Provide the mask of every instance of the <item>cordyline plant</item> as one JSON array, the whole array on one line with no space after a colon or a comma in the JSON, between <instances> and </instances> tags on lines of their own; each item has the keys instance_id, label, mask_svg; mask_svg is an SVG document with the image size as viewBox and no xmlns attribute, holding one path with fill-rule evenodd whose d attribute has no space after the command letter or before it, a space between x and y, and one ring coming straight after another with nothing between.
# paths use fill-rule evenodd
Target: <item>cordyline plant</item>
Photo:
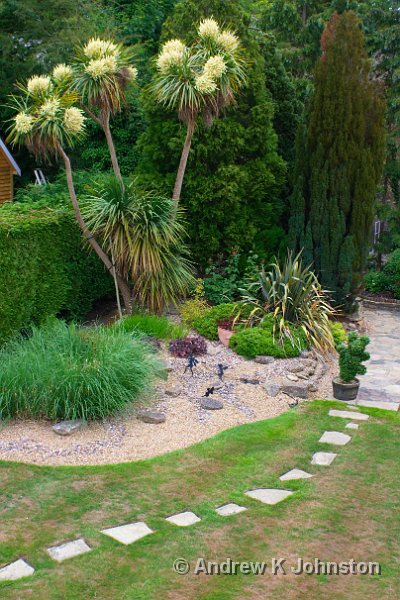
<instances>
[{"instance_id":1,"label":"cordyline plant","mask_svg":"<svg viewBox=\"0 0 400 600\"><path fill-rule=\"evenodd\" d=\"M104 40L97 38L91 38L87 44L78 48L71 74L73 87L77 89L82 107L89 116L103 129L109 149L112 164L115 175L123 185L120 169L110 128L110 117L121 111L126 102L125 97L126 89L137 78L137 69L131 65L132 59L130 51L121 45L109 40Z\"/></svg>"},{"instance_id":2,"label":"cordyline plant","mask_svg":"<svg viewBox=\"0 0 400 600\"><path fill-rule=\"evenodd\" d=\"M288 337L295 345L295 340L291 334L290 324L294 324L302 329L309 344L321 350L330 350L334 348L334 342L329 322L329 317L333 316L336 312L329 302L328 293L323 289L311 267L303 265L301 252L295 256L290 250L282 266L277 260L271 266L271 270L267 272L263 266L259 276L259 280L249 286L249 291L243 298L243 304L252 309L247 320L248 325L260 324L272 314L275 322L273 332L281 343Z\"/></svg>"},{"instance_id":3,"label":"cordyline plant","mask_svg":"<svg viewBox=\"0 0 400 600\"><path fill-rule=\"evenodd\" d=\"M222 108L234 102L235 95L246 82L245 65L239 39L233 32L221 29L219 25L213 18L202 20L198 28L198 39L190 48L178 39L173 39L165 43L156 61L157 73L151 85L152 90L158 102L167 109L177 110L179 119L185 123L187 130L172 196L177 206L180 198L184 175L198 115L202 117L206 125L210 126Z\"/></svg>"},{"instance_id":4,"label":"cordyline plant","mask_svg":"<svg viewBox=\"0 0 400 600\"><path fill-rule=\"evenodd\" d=\"M45 76L35 76L30 78L26 85L16 84L20 91L20 96L10 95L10 106L16 113L10 121L8 140L13 145L25 145L37 156L62 158L65 166L69 194L76 218L84 236L115 280L120 291L126 308L130 311L131 301L130 289L125 279L116 271L112 261L90 231L82 215L75 191L72 172L71 163L67 152L85 133L85 118L82 110L76 106L78 95L76 91L69 89L66 83L66 79L69 75L69 68L64 65L60 65L54 70L53 77Z\"/></svg>"}]
</instances>

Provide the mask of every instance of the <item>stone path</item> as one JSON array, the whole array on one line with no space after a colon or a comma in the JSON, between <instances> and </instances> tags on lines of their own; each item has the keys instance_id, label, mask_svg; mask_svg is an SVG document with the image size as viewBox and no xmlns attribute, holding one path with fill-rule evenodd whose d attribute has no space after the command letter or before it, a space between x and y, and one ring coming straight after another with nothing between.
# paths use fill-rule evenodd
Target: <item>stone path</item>
<instances>
[{"instance_id":1,"label":"stone path","mask_svg":"<svg viewBox=\"0 0 400 600\"><path fill-rule=\"evenodd\" d=\"M398 411L400 406L400 312L364 309L364 313L368 326L367 334L370 338L370 343L367 349L371 356L370 360L366 364L368 373L359 377L361 386L355 404L361 406L381 408Z\"/></svg>"},{"instance_id":2,"label":"stone path","mask_svg":"<svg viewBox=\"0 0 400 600\"><path fill-rule=\"evenodd\" d=\"M101 530L103 534L125 545L129 545L150 534L156 533L144 522L140 521ZM88 553L91 549L84 539L80 539L47 548L47 552L55 561L60 562ZM245 492L245 495L251 499L256 500L268 505L276 505L297 492L285 489L265 488L256 488ZM24 560L19 559L1 568L0 569L0 581L11 581L32 575L36 570ZM359 426L352 420L368 420L369 416L360 412L353 406L351 410L329 410L329 416L350 419L346 427L350 429L355 429ZM189 510L164 518L168 522L179 527L188 527L200 522L201 518L193 512ZM351 440L351 436L338 431L325 431L320 439L319 443L343 446ZM219 516L224 517L235 515L247 510L248 508L235 503L228 503L214 509ZM337 456L337 453L318 451L312 456L311 465L330 466ZM297 468L293 468L279 477L280 481L287 481L312 478L313 474Z\"/></svg>"}]
</instances>

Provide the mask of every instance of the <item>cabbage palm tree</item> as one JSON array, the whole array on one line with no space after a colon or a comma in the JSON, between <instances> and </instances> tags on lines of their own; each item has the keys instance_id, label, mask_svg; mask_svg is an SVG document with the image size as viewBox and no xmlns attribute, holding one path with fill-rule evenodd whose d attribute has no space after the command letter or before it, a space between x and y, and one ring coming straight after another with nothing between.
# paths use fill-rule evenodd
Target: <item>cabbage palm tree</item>
<instances>
[{"instance_id":1,"label":"cabbage palm tree","mask_svg":"<svg viewBox=\"0 0 400 600\"><path fill-rule=\"evenodd\" d=\"M78 48L73 70L73 85L78 91L82 108L103 130L106 138L115 175L122 183L121 173L110 128L110 117L121 111L126 101L125 96L126 88L137 78L137 70L131 66L131 53L121 45L109 40L104 40L97 38L93 38L84 46Z\"/></svg>"},{"instance_id":2,"label":"cabbage palm tree","mask_svg":"<svg viewBox=\"0 0 400 600\"><path fill-rule=\"evenodd\" d=\"M135 181L130 181L123 187L115 177L111 176L94 187L91 194L83 204L82 209L85 220L93 233L99 237L105 247L110 247L118 271L124 278L132 280L133 294L137 302L155 312L161 312L165 304L184 294L188 287L194 283L190 264L187 258L187 251L183 241L184 231L181 212L176 210L172 200L152 192L144 192L136 187Z\"/></svg>"},{"instance_id":3,"label":"cabbage palm tree","mask_svg":"<svg viewBox=\"0 0 400 600\"><path fill-rule=\"evenodd\" d=\"M59 72L54 74L53 80L47 76L35 76L29 79L26 86L19 84L20 96L10 96L10 106L16 113L12 118L10 123L8 139L13 145L25 145L37 155L48 157L54 156L62 158L65 166L69 194L76 218L84 236L110 273L114 274L126 308L130 311L131 299L129 287L126 281L119 273L114 271L113 263L89 229L82 215L75 191L70 160L66 150L73 146L74 142L84 135L85 125L85 118L82 110L75 105L78 99L77 92L68 90L65 84L64 78L59 79L61 68Z\"/></svg>"},{"instance_id":4,"label":"cabbage palm tree","mask_svg":"<svg viewBox=\"0 0 400 600\"><path fill-rule=\"evenodd\" d=\"M179 39L170 40L164 44L156 60L157 73L152 83L151 88L158 102L168 109L177 110L179 119L186 124L186 136L177 173L172 197L177 206L179 202L185 171L197 118L200 114L209 127L222 108L233 102L236 94L246 81L245 66L238 37L231 31L221 29L216 21L211 18L201 21L198 30L198 39L192 47L188 47Z\"/></svg>"}]
</instances>

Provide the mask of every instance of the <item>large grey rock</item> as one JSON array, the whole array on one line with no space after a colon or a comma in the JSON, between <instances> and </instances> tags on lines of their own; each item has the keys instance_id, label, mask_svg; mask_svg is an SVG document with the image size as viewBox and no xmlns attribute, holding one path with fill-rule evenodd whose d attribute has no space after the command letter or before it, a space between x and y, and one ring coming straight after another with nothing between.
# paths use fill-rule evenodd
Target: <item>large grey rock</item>
<instances>
[{"instance_id":1,"label":"large grey rock","mask_svg":"<svg viewBox=\"0 0 400 600\"><path fill-rule=\"evenodd\" d=\"M245 492L246 495L254 499L256 499L266 504L274 505L283 500L294 493L293 491L277 489L259 488Z\"/></svg>"},{"instance_id":2,"label":"large grey rock","mask_svg":"<svg viewBox=\"0 0 400 600\"><path fill-rule=\"evenodd\" d=\"M266 364L270 364L274 362L274 357L266 355L259 355L254 358L256 363L266 365Z\"/></svg>"},{"instance_id":3,"label":"large grey rock","mask_svg":"<svg viewBox=\"0 0 400 600\"><path fill-rule=\"evenodd\" d=\"M91 549L82 538L74 541L65 543L61 545L53 547L47 549L48 554L55 560L58 562L61 562L67 559L89 552Z\"/></svg>"},{"instance_id":4,"label":"large grey rock","mask_svg":"<svg viewBox=\"0 0 400 600\"><path fill-rule=\"evenodd\" d=\"M281 385L277 383L273 382L265 382L263 386L269 396L274 397L276 397L281 391Z\"/></svg>"},{"instance_id":5,"label":"large grey rock","mask_svg":"<svg viewBox=\"0 0 400 600\"><path fill-rule=\"evenodd\" d=\"M138 522L111 528L105 529L100 532L116 540L125 545L128 545L154 532L143 522Z\"/></svg>"},{"instance_id":6,"label":"large grey rock","mask_svg":"<svg viewBox=\"0 0 400 600\"><path fill-rule=\"evenodd\" d=\"M153 424L157 424L164 423L166 420L166 415L163 413L155 411L149 411L143 410L138 412L137 417L140 420L146 423Z\"/></svg>"},{"instance_id":7,"label":"large grey rock","mask_svg":"<svg viewBox=\"0 0 400 600\"><path fill-rule=\"evenodd\" d=\"M25 577L32 575L35 571L33 567L32 567L22 559L13 562L0 569L0 581L13 581Z\"/></svg>"},{"instance_id":8,"label":"large grey rock","mask_svg":"<svg viewBox=\"0 0 400 600\"><path fill-rule=\"evenodd\" d=\"M192 525L201 520L196 514L190 511L184 511L186 512L178 513L166 518L165 520L178 526L182 527L186 527Z\"/></svg>"},{"instance_id":9,"label":"large grey rock","mask_svg":"<svg viewBox=\"0 0 400 600\"><path fill-rule=\"evenodd\" d=\"M299 381L298 383L288 384L284 384L281 391L291 396L305 399L309 398L309 394L308 385Z\"/></svg>"},{"instance_id":10,"label":"large grey rock","mask_svg":"<svg viewBox=\"0 0 400 600\"><path fill-rule=\"evenodd\" d=\"M166 388L165 391L165 395L166 395L173 398L180 396L181 392L181 389L176 386L174 387Z\"/></svg>"},{"instance_id":11,"label":"large grey rock","mask_svg":"<svg viewBox=\"0 0 400 600\"><path fill-rule=\"evenodd\" d=\"M223 404L224 403L219 400L209 397L202 397L200 401L200 405L203 409L208 410L218 410L223 409Z\"/></svg>"},{"instance_id":12,"label":"large grey rock","mask_svg":"<svg viewBox=\"0 0 400 600\"><path fill-rule=\"evenodd\" d=\"M53 430L56 434L64 436L68 436L73 434L82 429L86 426L86 422L83 420L77 419L79 420L70 420L62 421L53 425Z\"/></svg>"}]
</instances>

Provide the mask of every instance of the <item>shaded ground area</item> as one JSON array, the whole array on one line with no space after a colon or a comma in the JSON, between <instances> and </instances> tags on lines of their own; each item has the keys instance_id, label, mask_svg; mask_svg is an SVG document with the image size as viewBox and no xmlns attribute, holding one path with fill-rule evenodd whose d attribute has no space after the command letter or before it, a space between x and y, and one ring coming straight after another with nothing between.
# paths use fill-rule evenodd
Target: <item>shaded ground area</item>
<instances>
[{"instance_id":1,"label":"shaded ground area","mask_svg":"<svg viewBox=\"0 0 400 600\"><path fill-rule=\"evenodd\" d=\"M400 471L398 467L400 414L365 408L371 418L354 431L345 428L347 420L328 416L329 407L344 408L339 402L315 401L273 419L232 429L196 446L155 459L134 463L97 467L37 467L12 463L0 463L1 497L0 566L22 556L37 569L30 579L0 585L1 599L79 600L84 599L147 600L162 599L203 600L258 598L362 599L367 598L394 599L400 595L399 573L400 525L398 515L400 500ZM328 561L379 561L383 567L381 576L355 575L326 576L322 575L237 576L178 575L172 570L173 561L182 556L193 566L199 556L208 560L267 561L280 556L295 564L298 557ZM345 447L336 449L338 456L330 467L320 467L309 464L314 451L332 449L317 442L325 430L349 431L353 438ZM156 532L129 546L124 546L100 533L101 529L139 520L145 521ZM54 563L46 553L45 548L84 536L93 551L60 564ZM244 496L244 492L255 487L287 488L297 492L278 505L268 506ZM186 530L163 521L165 517L183 510L193 510L202 520ZM281 482L278 477L295 466L316 475L311 479ZM213 510L228 501L246 506L248 510L230 517L221 517Z\"/></svg>"}]
</instances>

